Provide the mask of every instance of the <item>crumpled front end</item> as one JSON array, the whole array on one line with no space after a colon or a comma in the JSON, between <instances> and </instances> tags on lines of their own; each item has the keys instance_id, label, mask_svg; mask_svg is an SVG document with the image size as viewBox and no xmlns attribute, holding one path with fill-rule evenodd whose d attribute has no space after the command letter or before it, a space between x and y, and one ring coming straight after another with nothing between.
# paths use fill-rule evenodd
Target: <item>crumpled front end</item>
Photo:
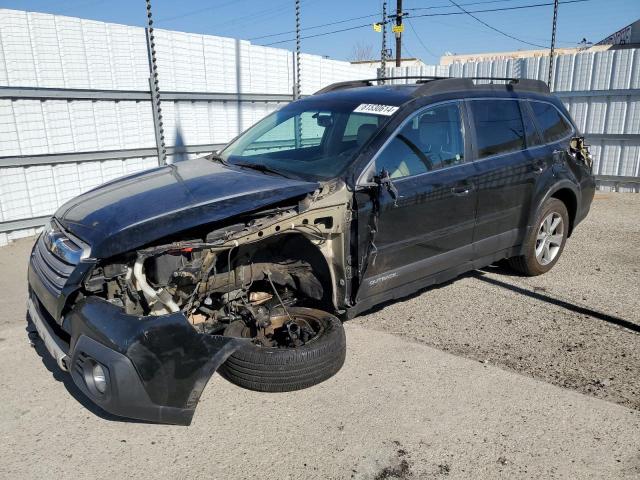
<instances>
[{"instance_id":1,"label":"crumpled front end","mask_svg":"<svg viewBox=\"0 0 640 480\"><path fill-rule=\"evenodd\" d=\"M121 309L100 298L90 297L77 303L62 322L70 333L68 341L60 336L60 330L32 292L29 299L29 312L33 323L46 347L62 368L68 370L78 388L95 403L106 411L115 415L154 422L184 425L190 424L201 393L212 375L236 348L247 340L216 335L206 335L196 332L181 312L161 316L141 317L124 313Z\"/></svg>"},{"instance_id":2,"label":"crumpled front end","mask_svg":"<svg viewBox=\"0 0 640 480\"><path fill-rule=\"evenodd\" d=\"M139 248L128 249L106 258L102 257L55 218L34 246L29 267L30 315L45 345L60 367L70 373L79 389L104 410L116 415L162 423L189 424L200 396L211 375L240 347L251 341L267 348L292 348L316 336L319 330L307 322L300 326L281 312L296 306L333 309L347 298L345 260L347 248L344 235L347 204L345 185L327 185L310 196L256 212L250 211L215 225L207 224Z\"/></svg>"}]
</instances>

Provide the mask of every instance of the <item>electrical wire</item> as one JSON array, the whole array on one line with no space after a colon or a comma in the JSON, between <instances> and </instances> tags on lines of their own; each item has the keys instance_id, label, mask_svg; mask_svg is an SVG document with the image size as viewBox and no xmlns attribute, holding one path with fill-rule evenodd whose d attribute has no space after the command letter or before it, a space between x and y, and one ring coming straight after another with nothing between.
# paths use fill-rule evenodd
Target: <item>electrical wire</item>
<instances>
[{"instance_id":1,"label":"electrical wire","mask_svg":"<svg viewBox=\"0 0 640 480\"><path fill-rule=\"evenodd\" d=\"M301 31L310 30L320 28L327 26L340 24L345 23L356 20L359 20L367 18L379 17L382 14L372 14L370 15L366 15L332 22L323 24L317 25L301 28ZM260 39L273 37L282 35L287 34L295 33L295 30L288 31L271 34L254 37L247 39L252 41Z\"/></svg>"},{"instance_id":2,"label":"electrical wire","mask_svg":"<svg viewBox=\"0 0 640 480\"><path fill-rule=\"evenodd\" d=\"M462 3L459 5L465 6L482 5L486 4L503 3L518 1L519 0L487 0L485 1L479 1L466 3ZM403 11L419 11L436 9L443 8L452 8L450 4L444 5L437 5L426 7L403 8Z\"/></svg>"},{"instance_id":3,"label":"electrical wire","mask_svg":"<svg viewBox=\"0 0 640 480\"><path fill-rule=\"evenodd\" d=\"M381 16L381 12L378 13L354 17L342 20L338 20L322 24L301 28L301 31L310 30L345 23L352 21L368 18L378 18ZM287 31L254 37L247 39L252 41L261 39L274 37L287 34L295 33L295 29ZM518 0L490 0L488 1L472 2L461 4L461 5L466 6L495 3L500 3L516 1ZM418 11L445 8L453 8L449 5L441 5L437 6L403 9L406 11Z\"/></svg>"},{"instance_id":4,"label":"electrical wire","mask_svg":"<svg viewBox=\"0 0 640 480\"><path fill-rule=\"evenodd\" d=\"M174 16L161 18L156 20L156 22L161 22L166 23L175 20L184 18L202 13L215 9L224 7L229 5L238 3L238 0L234 0L228 2L194 10L177 15Z\"/></svg>"},{"instance_id":5,"label":"electrical wire","mask_svg":"<svg viewBox=\"0 0 640 480\"><path fill-rule=\"evenodd\" d=\"M420 44L428 54L434 57L438 58L439 56L434 53L427 47L415 29L413 25L408 18L405 20Z\"/></svg>"},{"instance_id":6,"label":"electrical wire","mask_svg":"<svg viewBox=\"0 0 640 480\"><path fill-rule=\"evenodd\" d=\"M553 5L553 2L545 2L543 3L532 4L517 6L496 8L479 10L467 11L453 12L433 13L417 15L412 15L412 19L418 18L433 17L461 15L471 15L475 13L485 13L501 11L519 10ZM301 37L301 39L306 39L319 37L347 31L355 30L371 26L370 23L363 24L344 28ZM292 42L297 39L293 38L264 44L264 46L269 46ZM559 2L561 4L583 3L591 0L567 0ZM539 45L524 41L523 42L539 47ZM509 37L517 40L522 41L516 37ZM499 33L503 34L505 33L495 29ZM545 45L543 48L547 48Z\"/></svg>"},{"instance_id":7,"label":"electrical wire","mask_svg":"<svg viewBox=\"0 0 640 480\"><path fill-rule=\"evenodd\" d=\"M504 36L528 45L537 47L546 48L546 46L530 42L519 38L515 36L496 28L477 17L452 0L449 0L451 4L452 4L463 12L468 15L474 19L478 22L490 29Z\"/></svg>"}]
</instances>

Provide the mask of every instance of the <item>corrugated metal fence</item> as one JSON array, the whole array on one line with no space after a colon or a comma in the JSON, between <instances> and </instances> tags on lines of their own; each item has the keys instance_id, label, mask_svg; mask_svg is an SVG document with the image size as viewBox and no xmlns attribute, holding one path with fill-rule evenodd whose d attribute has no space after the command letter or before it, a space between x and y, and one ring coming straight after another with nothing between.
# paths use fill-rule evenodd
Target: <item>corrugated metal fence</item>
<instances>
[{"instance_id":1,"label":"corrugated metal fence","mask_svg":"<svg viewBox=\"0 0 640 480\"><path fill-rule=\"evenodd\" d=\"M557 57L552 89L562 100L591 145L594 158L594 170L603 185L625 184L625 180L632 181L631 177L640 178L640 49L619 49L596 52L585 52ZM402 76L425 75L466 77L481 76L528 78L548 81L549 56L533 58L457 63L446 66L391 68L387 70L387 76ZM638 183L620 187L621 191L637 191Z\"/></svg>"},{"instance_id":2,"label":"corrugated metal fence","mask_svg":"<svg viewBox=\"0 0 640 480\"><path fill-rule=\"evenodd\" d=\"M16 237L30 235L62 202L107 180L158 165L148 79L149 75L145 29L141 28L45 14L0 9L0 245ZM176 128L180 127L188 153L210 152L290 99L293 87L293 54L285 50L253 45L243 40L170 31L155 30L164 125L168 145L174 145ZM605 180L640 176L640 50L628 49L559 56L553 86L593 145L596 172ZM547 79L548 57L413 68L390 68L387 75L506 76ZM343 80L375 77L376 70L311 55L302 55L302 94L311 94L327 84Z\"/></svg>"},{"instance_id":3,"label":"corrugated metal fence","mask_svg":"<svg viewBox=\"0 0 640 480\"><path fill-rule=\"evenodd\" d=\"M158 165L148 79L149 73L145 30L141 28L45 14L0 9L0 246L13 238L32 234L60 204L82 192L111 179ZM168 146L175 144L175 131L179 125L188 153L210 152L292 98L293 82L293 57L290 51L253 45L244 40L155 29L164 126ZM335 81L375 76L375 70L311 55L302 55L302 94L309 94Z\"/></svg>"}]
</instances>

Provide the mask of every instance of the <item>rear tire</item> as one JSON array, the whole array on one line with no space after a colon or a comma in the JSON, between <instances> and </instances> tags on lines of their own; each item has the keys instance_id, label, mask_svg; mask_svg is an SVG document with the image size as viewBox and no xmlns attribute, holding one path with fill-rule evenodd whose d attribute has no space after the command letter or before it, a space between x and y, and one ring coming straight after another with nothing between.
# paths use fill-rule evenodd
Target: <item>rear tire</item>
<instances>
[{"instance_id":1,"label":"rear tire","mask_svg":"<svg viewBox=\"0 0 640 480\"><path fill-rule=\"evenodd\" d=\"M291 306L288 310L292 316L298 313L312 316L322 323L323 330L317 337L305 344L296 348L273 348L260 346L249 342L236 350L218 370L225 379L241 387L251 390L265 392L285 392L303 389L318 384L336 374L343 365L346 354L346 340L343 326L339 319L328 313L314 309ZM231 325L225 331L225 335L234 335L234 330Z\"/></svg>"},{"instance_id":2,"label":"rear tire","mask_svg":"<svg viewBox=\"0 0 640 480\"><path fill-rule=\"evenodd\" d=\"M527 276L536 276L547 272L556 264L564 248L568 236L569 222L568 210L563 202L555 198L550 198L543 203L534 223L535 227L531 228L523 244L524 255L510 258L509 263L511 268Z\"/></svg>"}]
</instances>

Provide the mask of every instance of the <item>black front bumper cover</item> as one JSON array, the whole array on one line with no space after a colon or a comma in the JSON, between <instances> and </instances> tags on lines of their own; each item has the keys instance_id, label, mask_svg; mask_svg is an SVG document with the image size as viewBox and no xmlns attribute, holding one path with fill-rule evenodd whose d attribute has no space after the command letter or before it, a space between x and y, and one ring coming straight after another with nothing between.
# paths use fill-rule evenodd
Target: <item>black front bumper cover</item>
<instances>
[{"instance_id":1,"label":"black front bumper cover","mask_svg":"<svg viewBox=\"0 0 640 480\"><path fill-rule=\"evenodd\" d=\"M196 332L182 313L159 316L143 317L126 314L119 308L97 297L90 297L79 302L64 319L64 326L70 329L71 338L65 363L77 387L95 403L107 412L120 416L160 423L189 425L203 390L212 375L245 340L228 337L201 334ZM107 390L101 394L93 388L87 376L87 362L93 364L98 363L103 367L107 381ZM36 307L35 314L50 319L35 296L31 292L31 300ZM49 328L44 335L56 335Z\"/></svg>"}]
</instances>

